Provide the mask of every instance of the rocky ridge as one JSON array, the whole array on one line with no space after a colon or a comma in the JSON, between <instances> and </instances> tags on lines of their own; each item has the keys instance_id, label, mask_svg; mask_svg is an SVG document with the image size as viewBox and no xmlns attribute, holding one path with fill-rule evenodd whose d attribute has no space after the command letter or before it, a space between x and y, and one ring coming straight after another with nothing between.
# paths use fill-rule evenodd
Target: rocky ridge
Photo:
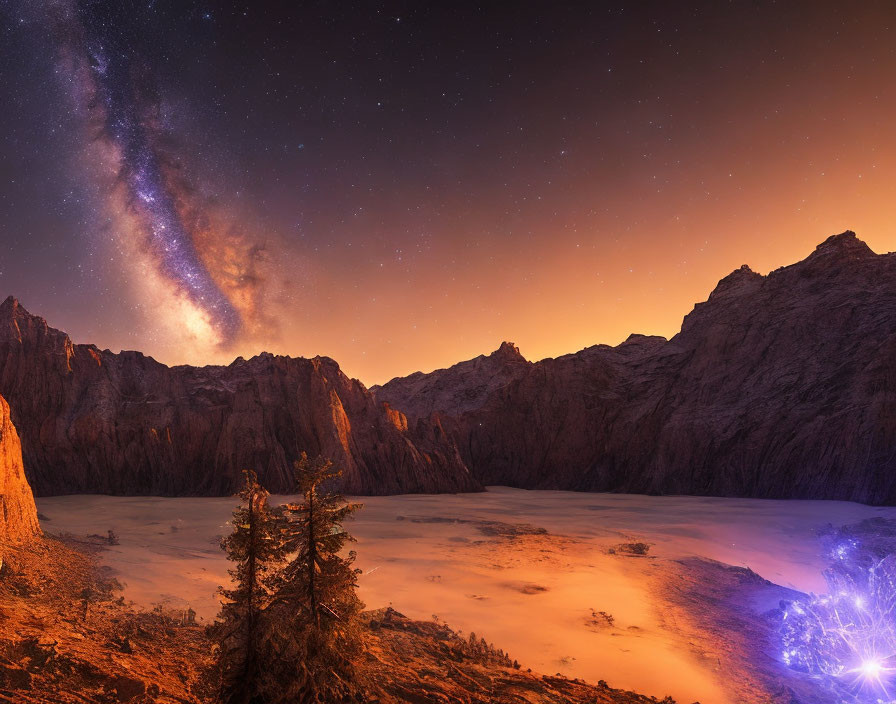
<instances>
[{"instance_id":1,"label":"rocky ridge","mask_svg":"<svg viewBox=\"0 0 896 704\"><path fill-rule=\"evenodd\" d=\"M743 266L722 279L705 302L697 304L673 339L633 335L619 346L596 345L576 353L531 363L509 342L494 353L427 374L418 373L369 390L344 375L330 358L298 359L264 354L226 366L167 367L137 352L117 353L77 344L10 298L0 305L0 393L9 399L22 444L25 468L35 493L224 494L232 491L243 468L255 468L272 492L290 492L290 463L302 451L330 456L344 468L343 490L360 494L471 491L487 484L574 490L896 502L896 254L877 255L850 231L828 238L806 259L763 276Z\"/></svg>"},{"instance_id":2,"label":"rocky ridge","mask_svg":"<svg viewBox=\"0 0 896 704\"><path fill-rule=\"evenodd\" d=\"M778 498L833 499L888 504L896 502L896 282L896 254L876 254L850 231L828 238L806 259L763 276L744 266L722 279L706 301L697 304L673 339L633 336L617 347L598 345L573 354L534 363L499 352L435 372L396 379L373 389L378 398L416 418L437 420L456 442L464 460L482 483L534 488Z\"/></svg>"},{"instance_id":3,"label":"rocky ridge","mask_svg":"<svg viewBox=\"0 0 896 704\"><path fill-rule=\"evenodd\" d=\"M355 494L474 491L480 489L437 420L422 418L409 421L404 414L379 404L361 383L344 375L335 361L325 357L306 359L262 354L247 360L240 357L229 366L166 366L138 352L113 353L90 345L74 344L68 336L27 311L12 296L0 305L0 393L7 397L22 441L25 469L37 495L76 493L188 495L221 495L233 492L243 469L254 469L271 492L291 492L291 463L303 452L328 456L343 468L342 489Z\"/></svg>"}]
</instances>

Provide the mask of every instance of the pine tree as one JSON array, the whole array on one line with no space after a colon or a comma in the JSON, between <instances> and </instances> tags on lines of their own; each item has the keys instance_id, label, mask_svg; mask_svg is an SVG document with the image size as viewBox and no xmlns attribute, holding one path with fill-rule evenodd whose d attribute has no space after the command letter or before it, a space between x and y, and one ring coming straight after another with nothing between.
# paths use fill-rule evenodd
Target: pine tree
<instances>
[{"instance_id":1,"label":"pine tree","mask_svg":"<svg viewBox=\"0 0 896 704\"><path fill-rule=\"evenodd\" d=\"M263 655L269 635L264 615L269 602L269 594L266 584L274 569L283 563L283 548L279 525L268 504L268 492L259 484L255 473L248 470L245 474L245 487L240 491L241 504L233 513L231 534L222 539L221 544L227 555L236 565L230 572L234 585L232 589L220 591L225 600L215 631L219 645L219 663L222 677L220 699L225 704L248 704L265 700L259 695L266 666Z\"/></svg>"},{"instance_id":2,"label":"pine tree","mask_svg":"<svg viewBox=\"0 0 896 704\"><path fill-rule=\"evenodd\" d=\"M359 504L346 503L343 496L327 489L340 474L330 461L319 458L311 461L304 453L294 465L295 478L303 500L281 507L281 525L285 551L295 556L269 583L275 592L271 620L275 630L269 677L272 684L272 702L333 703L359 700L360 687L353 664L361 649L358 615L363 607L356 593L359 570L354 568L355 553L341 554L346 544L355 540L341 525L359 508Z\"/></svg>"}]
</instances>

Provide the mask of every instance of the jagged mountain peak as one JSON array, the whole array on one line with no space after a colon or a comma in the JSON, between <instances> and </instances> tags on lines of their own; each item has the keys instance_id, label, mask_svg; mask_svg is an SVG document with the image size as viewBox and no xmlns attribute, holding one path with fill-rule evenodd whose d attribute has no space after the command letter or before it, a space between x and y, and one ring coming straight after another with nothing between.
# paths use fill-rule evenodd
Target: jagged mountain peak
<instances>
[{"instance_id":1,"label":"jagged mountain peak","mask_svg":"<svg viewBox=\"0 0 896 704\"><path fill-rule=\"evenodd\" d=\"M100 367L91 348L76 344L23 310L12 296L3 305L7 318L0 327L0 392L12 402L33 487L40 493L79 491L166 493L219 493L231 490L235 468L258 467L275 489L288 490L289 458L302 449L328 454L344 465L355 493L464 490L490 484L559 489L837 499L876 502L896 502L896 474L892 473L896 430L896 385L891 369L896 347L896 255L876 255L850 231L826 239L804 260L764 276L743 265L721 280L707 302L698 304L674 339L634 336L616 347L598 345L554 359L528 363L512 342L449 368L397 378L369 393L358 384L347 383L332 360L261 356L225 367L171 369L145 363L133 354L104 354ZM63 475L55 470L64 463L72 469Z\"/></svg>"},{"instance_id":2,"label":"jagged mountain peak","mask_svg":"<svg viewBox=\"0 0 896 704\"><path fill-rule=\"evenodd\" d=\"M520 361L524 362L526 361L519 349L513 342L507 341L503 341L497 350L488 357L498 360L514 362Z\"/></svg>"},{"instance_id":3,"label":"jagged mountain peak","mask_svg":"<svg viewBox=\"0 0 896 704\"><path fill-rule=\"evenodd\" d=\"M16 297L10 294L0 305L0 318L7 319L13 319L20 316L26 316L30 317L30 313L24 308Z\"/></svg>"},{"instance_id":4,"label":"jagged mountain peak","mask_svg":"<svg viewBox=\"0 0 896 704\"><path fill-rule=\"evenodd\" d=\"M660 338L633 337L617 347L597 345L572 354L519 366L484 363L481 357L440 372L389 382L377 395L412 415L437 413L447 433L455 439L465 461L483 484L535 488L646 493L833 499L880 503L895 503L896 383L891 364L896 354L896 255L877 255L850 231L825 239L807 259L764 276L743 265L721 280L709 298L686 316L681 332L666 343Z\"/></svg>"},{"instance_id":5,"label":"jagged mountain peak","mask_svg":"<svg viewBox=\"0 0 896 704\"><path fill-rule=\"evenodd\" d=\"M862 259L876 257L877 255L865 242L857 237L855 232L848 230L843 233L832 235L818 245L813 253L805 261L814 261L821 258L856 259Z\"/></svg>"},{"instance_id":6,"label":"jagged mountain peak","mask_svg":"<svg viewBox=\"0 0 896 704\"><path fill-rule=\"evenodd\" d=\"M709 299L711 300L715 297L741 293L751 289L753 285L757 284L762 281L765 277L759 273L754 272L746 263L720 280L714 289L710 294Z\"/></svg>"}]
</instances>

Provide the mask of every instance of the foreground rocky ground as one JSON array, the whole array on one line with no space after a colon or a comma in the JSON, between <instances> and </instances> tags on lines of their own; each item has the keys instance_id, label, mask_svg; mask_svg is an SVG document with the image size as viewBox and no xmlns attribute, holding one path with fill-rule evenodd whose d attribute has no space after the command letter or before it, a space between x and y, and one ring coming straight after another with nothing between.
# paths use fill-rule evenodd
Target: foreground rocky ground
<instances>
[{"instance_id":1,"label":"foreground rocky ground","mask_svg":"<svg viewBox=\"0 0 896 704\"><path fill-rule=\"evenodd\" d=\"M486 636L532 670L640 692L662 699L667 693L681 703L722 704L827 704L845 701L834 688L824 692L820 681L786 668L781 661L779 602L806 598L806 593L827 591L822 572L829 564L826 532L839 525L850 539L860 526L875 526L874 536L896 534L896 510L846 504L598 495L495 489L475 495L367 498L350 529L358 539L361 596L371 609L391 605L416 621L447 623L454 629ZM216 543L232 508L232 499L179 499L100 497L59 497L38 502L45 531L83 536L115 530L120 544L105 547L96 557L126 585L123 594L150 611L159 602L167 609L194 607L198 621L210 622L217 611L213 589L226 581L228 564ZM877 553L893 552L888 542Z\"/></svg>"},{"instance_id":2,"label":"foreground rocky ground","mask_svg":"<svg viewBox=\"0 0 896 704\"><path fill-rule=\"evenodd\" d=\"M105 575L95 559L98 544L41 537L23 545L6 546L0 580L0 701L21 704L78 704L90 702L179 703L214 702L216 687L213 647L203 628L191 622L189 612L136 611L119 596L117 583ZM474 646L443 623L410 620L391 608L365 613L367 647L361 670L376 687L370 690L369 701L385 704L465 702L471 704L588 702L598 704L652 704L658 699L558 676L542 676L519 666L496 648L482 644Z\"/></svg>"},{"instance_id":3,"label":"foreground rocky ground","mask_svg":"<svg viewBox=\"0 0 896 704\"><path fill-rule=\"evenodd\" d=\"M183 624L177 613L133 611L117 593L117 584L98 569L91 546L46 538L5 550L4 568L0 574L0 700L15 702L189 702L210 701L215 686L209 644L201 628Z\"/></svg>"}]
</instances>

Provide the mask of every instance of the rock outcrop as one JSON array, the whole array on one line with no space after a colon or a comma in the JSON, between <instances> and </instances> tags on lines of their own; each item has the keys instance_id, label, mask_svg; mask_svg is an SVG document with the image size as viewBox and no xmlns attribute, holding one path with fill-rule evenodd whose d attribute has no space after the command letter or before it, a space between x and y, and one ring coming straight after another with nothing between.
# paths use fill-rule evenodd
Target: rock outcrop
<instances>
[{"instance_id":1,"label":"rock outcrop","mask_svg":"<svg viewBox=\"0 0 896 704\"><path fill-rule=\"evenodd\" d=\"M10 402L22 442L25 467L36 494L83 493L186 495L219 495L233 492L244 469L253 468L271 492L292 491L291 465L301 452L327 455L343 468L342 489L355 494L474 491L480 488L437 420L408 418L376 401L362 384L343 375L335 361L325 357L306 359L262 354L248 360L240 358L228 366L168 367L138 352L113 353L91 345L73 344L69 337L28 312L12 297L0 305L0 391Z\"/></svg>"},{"instance_id":2,"label":"rock outcrop","mask_svg":"<svg viewBox=\"0 0 896 704\"><path fill-rule=\"evenodd\" d=\"M450 411L453 416L482 407L494 392L504 387L519 374L524 372L530 365L513 343L505 342L491 355L482 355L471 360L457 364L447 370L440 370L427 374L417 372L406 377L393 379L389 383L387 391L380 392L381 387L371 387L371 391L385 399L395 399L399 401L401 410L415 418L427 417L436 412Z\"/></svg>"},{"instance_id":3,"label":"rock outcrop","mask_svg":"<svg viewBox=\"0 0 896 704\"><path fill-rule=\"evenodd\" d=\"M617 347L595 346L571 355L530 363L507 353L507 343L497 353L438 371L394 380L375 390L376 396L415 419L437 418L480 481L521 487L649 493L850 500L883 504L896 503L896 254L877 255L850 232L828 238L805 260L763 276L744 266L721 280L706 302L697 304L673 339L633 336Z\"/></svg>"},{"instance_id":4,"label":"rock outcrop","mask_svg":"<svg viewBox=\"0 0 896 704\"><path fill-rule=\"evenodd\" d=\"M6 400L0 397L0 543L19 542L40 534L40 529L32 491L26 479L23 465L21 447L18 435L10 417L10 410Z\"/></svg>"}]
</instances>

